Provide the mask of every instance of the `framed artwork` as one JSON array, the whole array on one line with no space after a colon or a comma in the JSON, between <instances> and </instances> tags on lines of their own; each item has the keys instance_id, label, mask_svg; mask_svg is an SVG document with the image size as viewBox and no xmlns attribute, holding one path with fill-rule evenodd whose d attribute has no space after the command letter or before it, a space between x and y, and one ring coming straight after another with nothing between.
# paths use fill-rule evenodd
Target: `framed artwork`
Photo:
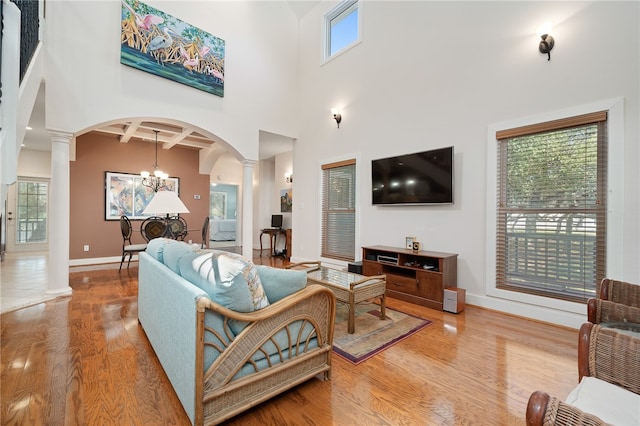
<instances>
[{"instance_id":1,"label":"framed artwork","mask_svg":"<svg viewBox=\"0 0 640 426\"><path fill-rule=\"evenodd\" d=\"M142 213L154 195L154 190L141 184L143 179L141 175L123 173L105 172L105 220L119 220L122 215L126 215L130 219L144 219L149 216ZM162 190L170 190L179 193L179 178L168 178Z\"/></svg>"},{"instance_id":2,"label":"framed artwork","mask_svg":"<svg viewBox=\"0 0 640 426\"><path fill-rule=\"evenodd\" d=\"M224 96L225 50L225 41L162 11L136 0L121 0L122 5L120 21L121 28L120 63L222 97Z\"/></svg>"},{"instance_id":3,"label":"framed artwork","mask_svg":"<svg viewBox=\"0 0 640 426\"><path fill-rule=\"evenodd\" d=\"M413 244L415 240L415 237L411 236L409 237L405 237L405 245L406 249L408 249L412 250L413 248Z\"/></svg>"},{"instance_id":4,"label":"framed artwork","mask_svg":"<svg viewBox=\"0 0 640 426\"><path fill-rule=\"evenodd\" d=\"M293 189L290 188L286 189L281 189L280 194L280 198L281 212L292 212L292 190Z\"/></svg>"}]
</instances>

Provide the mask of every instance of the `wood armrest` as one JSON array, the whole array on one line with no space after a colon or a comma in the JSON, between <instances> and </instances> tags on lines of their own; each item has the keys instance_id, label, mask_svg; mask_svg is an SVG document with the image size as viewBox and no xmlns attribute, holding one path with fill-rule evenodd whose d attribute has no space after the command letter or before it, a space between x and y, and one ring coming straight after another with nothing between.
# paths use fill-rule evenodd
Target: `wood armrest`
<instances>
[{"instance_id":1,"label":"wood armrest","mask_svg":"<svg viewBox=\"0 0 640 426\"><path fill-rule=\"evenodd\" d=\"M542 426L544 421L546 410L547 412L547 407L550 400L550 396L546 393L541 391L535 391L530 397L528 403L526 411L526 424L530 426Z\"/></svg>"},{"instance_id":2,"label":"wood armrest","mask_svg":"<svg viewBox=\"0 0 640 426\"><path fill-rule=\"evenodd\" d=\"M536 391L531 395L527 406L526 415L526 422L527 426L560 425L575 426L579 425L592 426L606 426L607 424L596 416L586 413L581 410L554 397L550 396L546 393L541 391Z\"/></svg>"},{"instance_id":3,"label":"wood armrest","mask_svg":"<svg viewBox=\"0 0 640 426\"><path fill-rule=\"evenodd\" d=\"M594 323L594 324L599 322L597 318L597 299L593 298L590 298L587 302L587 317L589 322Z\"/></svg>"},{"instance_id":4,"label":"wood armrest","mask_svg":"<svg viewBox=\"0 0 640 426\"><path fill-rule=\"evenodd\" d=\"M594 324L590 322L582 324L582 325L579 331L578 340L578 382L580 382L584 376L590 376L589 365L589 356L590 338L592 329Z\"/></svg>"}]
</instances>

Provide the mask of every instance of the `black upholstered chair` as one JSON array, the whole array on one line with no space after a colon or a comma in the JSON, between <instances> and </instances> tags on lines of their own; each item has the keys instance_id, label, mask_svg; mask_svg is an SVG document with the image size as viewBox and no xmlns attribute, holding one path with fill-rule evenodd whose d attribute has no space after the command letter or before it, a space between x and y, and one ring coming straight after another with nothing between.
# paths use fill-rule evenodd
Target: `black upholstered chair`
<instances>
[{"instance_id":1,"label":"black upholstered chair","mask_svg":"<svg viewBox=\"0 0 640 426\"><path fill-rule=\"evenodd\" d=\"M187 230L187 224L186 220L182 217L178 216L174 216L167 220L168 232L167 236L176 240L184 241L184 240L188 233Z\"/></svg>"},{"instance_id":2,"label":"black upholstered chair","mask_svg":"<svg viewBox=\"0 0 640 426\"><path fill-rule=\"evenodd\" d=\"M129 256L128 261L127 268L129 268L130 262L133 255L145 250L148 244L132 244L131 240L132 232L133 232L131 223L127 216L121 216L120 221L121 232L123 237L123 248L121 261L119 270L121 270L125 257L128 253Z\"/></svg>"},{"instance_id":3,"label":"black upholstered chair","mask_svg":"<svg viewBox=\"0 0 640 426\"><path fill-rule=\"evenodd\" d=\"M144 239L148 242L153 239L165 236L167 225L166 220L160 217L150 217L141 222L140 232Z\"/></svg>"}]
</instances>

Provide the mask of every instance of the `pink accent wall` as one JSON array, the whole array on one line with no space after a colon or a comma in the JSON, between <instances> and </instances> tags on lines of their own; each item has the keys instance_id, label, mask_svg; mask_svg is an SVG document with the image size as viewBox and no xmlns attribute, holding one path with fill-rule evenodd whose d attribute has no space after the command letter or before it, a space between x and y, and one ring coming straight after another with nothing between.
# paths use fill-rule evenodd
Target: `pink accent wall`
<instances>
[{"instance_id":1,"label":"pink accent wall","mask_svg":"<svg viewBox=\"0 0 640 426\"><path fill-rule=\"evenodd\" d=\"M111 172L139 174L141 170L152 171L155 154L155 144L151 142L133 140L127 143L120 143L117 136L89 133L76 139L76 161L70 162L70 260L79 259L122 256L122 237L118 220L110 221L105 220L105 172ZM179 177L179 197L191 213L181 215L187 220L189 233L185 239L200 243L202 224L209 211L209 175L199 174L199 159L198 150L175 146L168 150L162 149L159 144L158 153L158 166L172 177ZM134 229L132 240L133 244L145 242L139 231L141 220L132 221ZM88 252L83 251L84 244L91 246ZM201 195L199 200L194 199L194 195Z\"/></svg>"}]
</instances>

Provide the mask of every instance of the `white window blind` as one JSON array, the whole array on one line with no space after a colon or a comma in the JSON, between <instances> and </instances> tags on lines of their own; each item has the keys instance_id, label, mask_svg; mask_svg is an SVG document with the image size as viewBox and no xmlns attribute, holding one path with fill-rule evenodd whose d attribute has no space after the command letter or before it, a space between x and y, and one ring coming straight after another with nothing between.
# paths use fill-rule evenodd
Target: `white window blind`
<instances>
[{"instance_id":1,"label":"white window blind","mask_svg":"<svg viewBox=\"0 0 640 426\"><path fill-rule=\"evenodd\" d=\"M340 162L322 165L322 218L321 225L322 229L321 252L322 257L348 261L353 261L355 254L355 171L356 163L354 159Z\"/></svg>"},{"instance_id":2,"label":"white window blind","mask_svg":"<svg viewBox=\"0 0 640 426\"><path fill-rule=\"evenodd\" d=\"M497 287L574 301L583 301L595 295L596 284L605 276L606 254L606 205L607 147L606 111L498 132L496 136L498 140L497 261Z\"/></svg>"}]
</instances>

